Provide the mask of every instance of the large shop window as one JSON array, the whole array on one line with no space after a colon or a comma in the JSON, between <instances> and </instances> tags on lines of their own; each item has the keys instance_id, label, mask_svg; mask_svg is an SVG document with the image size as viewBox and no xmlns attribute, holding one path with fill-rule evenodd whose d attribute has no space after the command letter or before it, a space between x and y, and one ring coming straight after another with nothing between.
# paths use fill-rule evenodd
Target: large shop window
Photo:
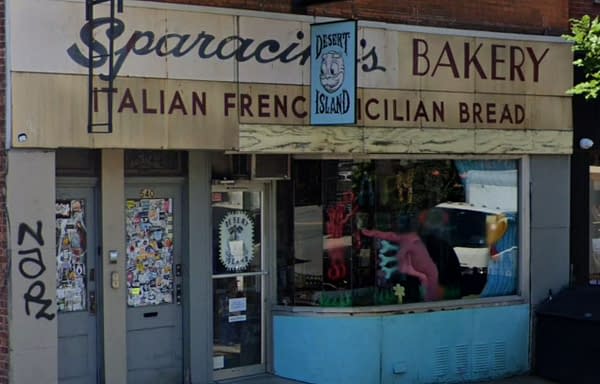
<instances>
[{"instance_id":1,"label":"large shop window","mask_svg":"<svg viewBox=\"0 0 600 384\"><path fill-rule=\"evenodd\" d=\"M518 287L518 160L389 160L363 161L313 160L295 160L292 181L279 183L278 192L278 301L285 305L334 307L373 306L509 295L516 294Z\"/></svg>"},{"instance_id":2,"label":"large shop window","mask_svg":"<svg viewBox=\"0 0 600 384\"><path fill-rule=\"evenodd\" d=\"M589 200L590 214L590 227L591 245L589 261L589 282L593 285L600 285L600 166L589 166L590 188L590 196Z\"/></svg>"}]
</instances>

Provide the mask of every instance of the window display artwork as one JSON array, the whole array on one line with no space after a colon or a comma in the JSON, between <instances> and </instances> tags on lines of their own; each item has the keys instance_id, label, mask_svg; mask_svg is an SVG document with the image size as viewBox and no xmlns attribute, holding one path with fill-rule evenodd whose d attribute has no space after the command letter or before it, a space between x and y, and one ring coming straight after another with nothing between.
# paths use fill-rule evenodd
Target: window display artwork
<instances>
[{"instance_id":1,"label":"window display artwork","mask_svg":"<svg viewBox=\"0 0 600 384\"><path fill-rule=\"evenodd\" d=\"M339 161L335 160L297 160L292 183L294 202L282 195L278 202L279 209L278 224L284 229L291 222L293 240L285 232L276 235L287 242L278 244L279 302L296 305L347 306L385 305L517 294L518 276L518 183L517 160L393 160ZM289 209L281 208L286 205L294 205Z\"/></svg>"},{"instance_id":2,"label":"window display artwork","mask_svg":"<svg viewBox=\"0 0 600 384\"><path fill-rule=\"evenodd\" d=\"M222 264L228 271L235 272L244 271L251 262L254 256L253 242L254 236L254 225L253 221L245 211L229 211L221 221L219 225L219 259Z\"/></svg>"},{"instance_id":3,"label":"window display artwork","mask_svg":"<svg viewBox=\"0 0 600 384\"><path fill-rule=\"evenodd\" d=\"M58 311L66 312L86 310L86 264L87 250L85 218L85 200L58 200L55 205L57 257L57 288L56 292Z\"/></svg>"},{"instance_id":4,"label":"window display artwork","mask_svg":"<svg viewBox=\"0 0 600 384\"><path fill-rule=\"evenodd\" d=\"M127 263L126 267L127 277L128 305L133 307L173 302L173 222L172 199L167 198L163 199L129 199L126 203L126 231Z\"/></svg>"}]
</instances>

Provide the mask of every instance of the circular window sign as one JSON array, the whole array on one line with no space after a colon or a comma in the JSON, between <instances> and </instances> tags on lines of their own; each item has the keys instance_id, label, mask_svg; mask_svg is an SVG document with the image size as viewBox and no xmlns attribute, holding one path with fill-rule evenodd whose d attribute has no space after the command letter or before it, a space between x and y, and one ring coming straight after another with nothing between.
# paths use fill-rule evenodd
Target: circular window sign
<instances>
[{"instance_id":1,"label":"circular window sign","mask_svg":"<svg viewBox=\"0 0 600 384\"><path fill-rule=\"evenodd\" d=\"M220 246L219 259L228 271L240 272L247 268L254 256L253 251L253 247L254 223L248 214L244 211L228 212L220 223L219 228Z\"/></svg>"}]
</instances>

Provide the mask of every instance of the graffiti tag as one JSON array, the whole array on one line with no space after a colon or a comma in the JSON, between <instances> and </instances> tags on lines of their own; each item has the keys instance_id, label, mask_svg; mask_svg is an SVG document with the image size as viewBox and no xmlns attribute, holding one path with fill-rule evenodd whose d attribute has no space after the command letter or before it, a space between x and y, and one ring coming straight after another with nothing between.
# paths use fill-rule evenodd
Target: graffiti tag
<instances>
[{"instance_id":1,"label":"graffiti tag","mask_svg":"<svg viewBox=\"0 0 600 384\"><path fill-rule=\"evenodd\" d=\"M28 316L31 316L31 308L32 304L40 306L35 316L36 319L43 318L50 321L54 319L56 313L49 313L48 310L52 304L52 299L45 298L46 292L46 288L44 282L38 279L47 270L43 260L43 256L40 247L44 245L44 240L42 234L42 222L38 220L36 226L35 230L26 223L20 223L18 229L18 247L22 246L26 237L30 237L35 242L36 246L23 249L19 247L18 255L23 257L19 259L18 268L19 272L25 279L34 280L30 285L27 291L23 296L25 301L25 311Z\"/></svg>"}]
</instances>

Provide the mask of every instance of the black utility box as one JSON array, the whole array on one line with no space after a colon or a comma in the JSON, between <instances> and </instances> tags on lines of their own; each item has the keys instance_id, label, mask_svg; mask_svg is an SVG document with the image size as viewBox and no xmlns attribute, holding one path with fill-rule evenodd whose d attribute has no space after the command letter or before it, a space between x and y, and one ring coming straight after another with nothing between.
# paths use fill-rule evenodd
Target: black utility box
<instances>
[{"instance_id":1,"label":"black utility box","mask_svg":"<svg viewBox=\"0 0 600 384\"><path fill-rule=\"evenodd\" d=\"M564 384L600 384L600 287L583 287L564 290L539 306L536 311L534 369L537 375Z\"/></svg>"}]
</instances>

